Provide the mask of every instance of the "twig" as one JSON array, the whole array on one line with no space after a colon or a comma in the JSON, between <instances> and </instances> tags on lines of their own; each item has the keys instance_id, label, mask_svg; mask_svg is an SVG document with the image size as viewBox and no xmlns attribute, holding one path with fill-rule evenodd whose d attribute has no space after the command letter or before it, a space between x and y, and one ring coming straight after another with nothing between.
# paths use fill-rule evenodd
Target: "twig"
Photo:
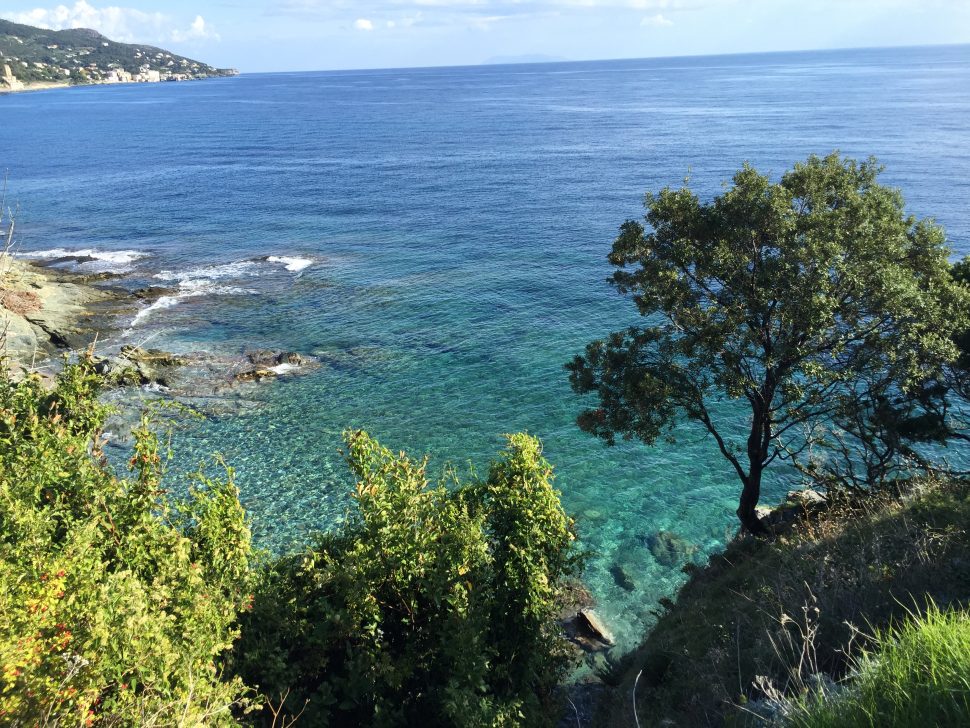
<instances>
[{"instance_id":1,"label":"twig","mask_svg":"<svg viewBox=\"0 0 970 728\"><path fill-rule=\"evenodd\" d=\"M636 676L634 683L632 691L632 695L633 711L635 721L637 728L640 728L640 725L638 717L636 701L636 691L638 683L643 671L641 667L641 669Z\"/></svg>"},{"instance_id":2,"label":"twig","mask_svg":"<svg viewBox=\"0 0 970 728\"><path fill-rule=\"evenodd\" d=\"M577 707L567 694L566 698L569 703L573 707L576 719L577 728L581 728L581 723L580 718Z\"/></svg>"}]
</instances>

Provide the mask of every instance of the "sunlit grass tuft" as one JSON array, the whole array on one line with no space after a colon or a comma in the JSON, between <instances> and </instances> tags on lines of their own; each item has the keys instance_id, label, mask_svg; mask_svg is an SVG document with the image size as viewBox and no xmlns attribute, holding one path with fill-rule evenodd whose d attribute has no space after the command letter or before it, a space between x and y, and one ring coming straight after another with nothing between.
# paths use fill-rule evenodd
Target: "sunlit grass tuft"
<instances>
[{"instance_id":1,"label":"sunlit grass tuft","mask_svg":"<svg viewBox=\"0 0 970 728\"><path fill-rule=\"evenodd\" d=\"M949 726L970 725L970 614L960 610L942 611L931 603L924 615L914 617L888 629L877 632L873 648L858 657L856 673L843 692L809 702L793 717L792 724L801 728L818 728L891 725L901 727Z\"/></svg>"}]
</instances>

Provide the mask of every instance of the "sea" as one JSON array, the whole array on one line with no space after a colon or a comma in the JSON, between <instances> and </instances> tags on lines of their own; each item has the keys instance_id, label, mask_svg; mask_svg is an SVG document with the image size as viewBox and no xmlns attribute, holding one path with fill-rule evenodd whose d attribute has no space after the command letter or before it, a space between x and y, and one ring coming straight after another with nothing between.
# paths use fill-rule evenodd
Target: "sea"
<instances>
[{"instance_id":1,"label":"sea","mask_svg":"<svg viewBox=\"0 0 970 728\"><path fill-rule=\"evenodd\" d=\"M503 433L527 431L540 437L588 557L585 578L622 650L634 646L655 618L659 598L672 596L685 579L684 561L702 562L735 534L738 482L709 437L688 424L654 447L628 441L611 448L579 431L574 418L588 402L571 392L563 366L591 340L639 322L633 304L607 284L609 247L622 221L643 215L643 193L687 183L707 200L721 191L745 161L776 178L810 154L874 155L885 167L882 182L902 189L909 212L944 225L955 257L970 252L970 45L521 65L267 74L182 83L81 87L0 97L0 169L7 173L7 204L16 206L20 251L41 258L85 251L81 271L123 270L128 285L164 285L167 294L135 311L109 342L236 355L258 347L317 356L320 368L245 389L238 406L177 423L169 487L184 488L185 474L218 452L232 467L259 546L277 552L303 548L313 536L347 520L353 482L340 452L342 430L364 427L391 449L430 458L429 477L436 479L446 464L479 478L504 446ZM674 534L686 544L683 560L662 564L648 547L661 530ZM770 472L764 500L778 502L798 481L784 468ZM719 411L729 426L740 424L738 410L726 402Z\"/></svg>"}]
</instances>

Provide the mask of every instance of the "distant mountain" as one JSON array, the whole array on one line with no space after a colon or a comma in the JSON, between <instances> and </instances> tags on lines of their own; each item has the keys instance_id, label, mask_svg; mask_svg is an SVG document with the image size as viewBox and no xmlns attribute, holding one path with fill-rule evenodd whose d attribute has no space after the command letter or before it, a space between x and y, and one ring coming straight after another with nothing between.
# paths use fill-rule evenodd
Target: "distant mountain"
<instances>
[{"instance_id":1,"label":"distant mountain","mask_svg":"<svg viewBox=\"0 0 970 728\"><path fill-rule=\"evenodd\" d=\"M570 59L563 57L538 54L525 54L527 55L503 56L498 56L492 57L484 61L482 65L498 65L527 64L546 63L565 62Z\"/></svg>"},{"instance_id":2,"label":"distant mountain","mask_svg":"<svg viewBox=\"0 0 970 728\"><path fill-rule=\"evenodd\" d=\"M115 42L91 29L47 30L0 19L0 90L39 82L103 83L145 81L185 80L238 74L234 69L221 69L146 44L130 44ZM4 73L4 65L9 66L10 77Z\"/></svg>"}]
</instances>

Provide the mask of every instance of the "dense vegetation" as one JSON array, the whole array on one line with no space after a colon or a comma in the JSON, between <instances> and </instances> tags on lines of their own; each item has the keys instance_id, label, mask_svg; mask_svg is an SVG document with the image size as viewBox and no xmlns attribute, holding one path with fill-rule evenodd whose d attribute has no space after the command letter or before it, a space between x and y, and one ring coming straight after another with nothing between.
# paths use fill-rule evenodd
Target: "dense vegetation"
<instances>
[{"instance_id":1,"label":"dense vegetation","mask_svg":"<svg viewBox=\"0 0 970 728\"><path fill-rule=\"evenodd\" d=\"M260 576L254 611L242 620L243 636L238 648L237 669L248 681L275 696L288 696L284 709L304 715L311 725L540 725L556 714L550 695L568 666L568 655L556 619L562 588L576 566L571 526L551 485L551 467L543 460L537 439L524 435L512 435L503 459L493 465L486 480L465 485L428 487L424 463L391 453L362 432L348 436L348 460L358 480L355 496L359 509L354 521L339 534L322 537L311 550L274 562Z\"/></svg>"},{"instance_id":2,"label":"dense vegetation","mask_svg":"<svg viewBox=\"0 0 970 728\"><path fill-rule=\"evenodd\" d=\"M35 376L16 384L0 373L0 723L19 725L93 724L109 715L114 723L149 725L175 724L183 715L188 725L233 723L231 708L245 708L247 688L218 669L217 662L237 636L236 615L248 603L249 532L230 477L215 481L202 476L186 501L174 501L162 490L160 445L145 421L137 434L129 478L117 479L105 463L100 429L107 411L96 400L100 382L87 365L67 366L53 391L46 391Z\"/></svg>"},{"instance_id":3,"label":"dense vegetation","mask_svg":"<svg viewBox=\"0 0 970 728\"><path fill-rule=\"evenodd\" d=\"M362 432L348 435L348 460L359 480L355 493L358 511L344 530L321 537L311 550L276 560L256 558L230 469L217 479L200 472L184 498L173 498L164 484L162 454L148 416L137 431L128 478L115 475L103 456L101 430L107 410L97 400L100 383L89 360L67 366L49 392L35 375L16 383L0 373L0 723L16 725L217 725L303 716L308 724L449 725L542 724L555 715L549 696L569 663L555 620L561 589L576 567L571 522L562 510L538 441L526 435L510 435L508 449L482 482L429 486L422 463L392 454Z\"/></svg>"},{"instance_id":4,"label":"dense vegetation","mask_svg":"<svg viewBox=\"0 0 970 728\"><path fill-rule=\"evenodd\" d=\"M7 64L16 78L23 82L73 80L82 81L88 78L101 78L112 68L119 68L135 74L144 67L156 71L183 73L196 77L231 75L236 71L217 68L149 45L120 43L113 41L90 29L49 30L0 19L0 66ZM88 68L93 63L97 69Z\"/></svg>"},{"instance_id":5,"label":"dense vegetation","mask_svg":"<svg viewBox=\"0 0 970 728\"><path fill-rule=\"evenodd\" d=\"M941 611L931 603L924 614L877 632L873 638L874 648L863 652L854 662L855 675L850 686L841 694L808 700L793 711L792 724L800 728L836 728L840 726L874 723L902 728L922 728L926 726L954 726L965 724L970 713L970 614L959 610Z\"/></svg>"}]
</instances>

